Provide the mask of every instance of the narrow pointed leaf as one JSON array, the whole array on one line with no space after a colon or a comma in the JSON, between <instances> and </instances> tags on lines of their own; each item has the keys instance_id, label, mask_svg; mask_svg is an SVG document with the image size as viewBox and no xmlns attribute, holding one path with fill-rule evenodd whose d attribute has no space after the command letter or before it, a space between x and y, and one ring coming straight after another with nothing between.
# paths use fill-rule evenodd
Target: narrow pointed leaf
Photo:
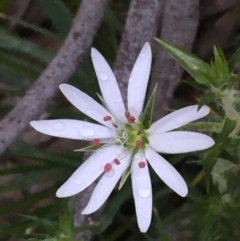
<instances>
[{"instance_id":1,"label":"narrow pointed leaf","mask_svg":"<svg viewBox=\"0 0 240 241\"><path fill-rule=\"evenodd\" d=\"M220 96L219 94L214 92L209 92L211 93L208 93L204 96L202 97L198 105L198 110L204 105L205 105L211 102L221 98L221 94Z\"/></svg>"},{"instance_id":2,"label":"narrow pointed leaf","mask_svg":"<svg viewBox=\"0 0 240 241\"><path fill-rule=\"evenodd\" d=\"M203 61L192 54L188 52L182 48L168 43L160 39L155 38L157 42L161 44L178 62L198 83L203 84L208 84L209 80L206 76L210 70L210 66ZM205 73L205 76L202 74Z\"/></svg>"},{"instance_id":3,"label":"narrow pointed leaf","mask_svg":"<svg viewBox=\"0 0 240 241\"><path fill-rule=\"evenodd\" d=\"M227 63L228 65L229 71L233 71L235 66L235 64L239 56L240 52L240 48L238 48L232 55L228 61Z\"/></svg>"},{"instance_id":4,"label":"narrow pointed leaf","mask_svg":"<svg viewBox=\"0 0 240 241\"><path fill-rule=\"evenodd\" d=\"M215 138L216 142L216 143L220 143L226 140L231 133L234 129L235 128L237 123L233 120L229 118L226 118L224 124L223 128L220 134L219 133L216 139Z\"/></svg>"}]
</instances>

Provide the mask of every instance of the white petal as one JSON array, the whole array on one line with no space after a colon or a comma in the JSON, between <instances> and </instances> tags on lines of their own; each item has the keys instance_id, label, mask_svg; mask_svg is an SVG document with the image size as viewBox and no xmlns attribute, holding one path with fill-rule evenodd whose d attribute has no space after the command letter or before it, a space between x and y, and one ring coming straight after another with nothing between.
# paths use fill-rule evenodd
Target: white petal
<instances>
[{"instance_id":1,"label":"white petal","mask_svg":"<svg viewBox=\"0 0 240 241\"><path fill-rule=\"evenodd\" d=\"M171 132L155 134L150 135L148 139L149 141L150 146L154 148L157 151L163 153L173 154L180 153L185 153L194 151L203 150L209 148L214 145L214 140L210 137L204 134L194 132L182 131L173 131Z\"/></svg>"},{"instance_id":2,"label":"white petal","mask_svg":"<svg viewBox=\"0 0 240 241\"><path fill-rule=\"evenodd\" d=\"M199 119L209 114L210 110L208 106L202 106L202 107L198 112L198 105L193 105L178 110L173 112L169 114L157 121L152 124L149 130L149 133L158 133L165 132L178 128L187 124L191 122Z\"/></svg>"},{"instance_id":3,"label":"white petal","mask_svg":"<svg viewBox=\"0 0 240 241\"><path fill-rule=\"evenodd\" d=\"M144 45L134 65L132 72L130 76L128 87L128 109L131 115L138 119L138 118L142 111L145 98L146 92L147 87L150 73L152 57L151 48L148 42L144 44Z\"/></svg>"},{"instance_id":4,"label":"white petal","mask_svg":"<svg viewBox=\"0 0 240 241\"><path fill-rule=\"evenodd\" d=\"M114 128L111 122L112 121L105 121L102 119L106 116L111 116L113 121L115 121L113 116L102 106L97 102L89 96L83 92L73 86L66 84L61 84L59 88L65 96L75 107L88 116L102 124L111 128Z\"/></svg>"},{"instance_id":5,"label":"white petal","mask_svg":"<svg viewBox=\"0 0 240 241\"><path fill-rule=\"evenodd\" d=\"M115 137L116 135L116 131L107 127L92 123L76 120L60 119L58 120L51 120L31 121L30 123L33 128L40 132L51 136L67 138L79 140L87 140L97 138L104 138Z\"/></svg>"},{"instance_id":6,"label":"white petal","mask_svg":"<svg viewBox=\"0 0 240 241\"><path fill-rule=\"evenodd\" d=\"M147 162L144 156L144 155L139 154L135 155L135 156L133 160L131 172L132 184L136 212L138 224L139 227L141 232L146 232L148 229L150 225L152 216L152 190L151 181L148 168ZM140 168L139 166L139 162L145 162L146 164L145 168Z\"/></svg>"},{"instance_id":7,"label":"white petal","mask_svg":"<svg viewBox=\"0 0 240 241\"><path fill-rule=\"evenodd\" d=\"M119 89L116 79L110 67L104 58L96 49L92 48L91 55L94 67L98 80L101 91L102 94L107 106L110 111L117 119L123 123L126 122L125 111L125 109L120 90Z\"/></svg>"},{"instance_id":8,"label":"white petal","mask_svg":"<svg viewBox=\"0 0 240 241\"><path fill-rule=\"evenodd\" d=\"M66 197L74 195L80 192L86 188L93 182L103 173L105 164L114 160L119 154L122 150L122 147L113 145L113 146L103 148L99 150L89 157L72 175L58 190L56 194L58 198L59 197Z\"/></svg>"},{"instance_id":9,"label":"white petal","mask_svg":"<svg viewBox=\"0 0 240 241\"><path fill-rule=\"evenodd\" d=\"M128 155L123 159L122 159L120 164L118 165L117 166L114 162L112 168L113 168L109 173L105 173L100 180L95 188L89 201L88 204L82 212L81 214L89 214L94 212L100 208L104 203L109 196L119 180L125 170L126 170L130 163L130 155Z\"/></svg>"},{"instance_id":10,"label":"white petal","mask_svg":"<svg viewBox=\"0 0 240 241\"><path fill-rule=\"evenodd\" d=\"M167 185L175 192L179 195L183 197L185 197L186 196L188 192L188 188L183 178L173 166L157 153L150 148L146 148L145 155L148 161L156 173L162 180L166 185Z\"/></svg>"}]
</instances>

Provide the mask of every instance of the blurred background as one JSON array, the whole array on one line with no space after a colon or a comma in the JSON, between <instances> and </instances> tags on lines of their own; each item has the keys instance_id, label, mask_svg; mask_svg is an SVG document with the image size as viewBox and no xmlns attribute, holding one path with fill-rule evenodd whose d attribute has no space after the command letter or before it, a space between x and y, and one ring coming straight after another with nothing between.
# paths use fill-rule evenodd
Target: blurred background
<instances>
[{"instance_id":1,"label":"blurred background","mask_svg":"<svg viewBox=\"0 0 240 241\"><path fill-rule=\"evenodd\" d=\"M50 137L39 133L28 127L25 132L14 141L0 157L0 241L41 240L73 240L71 230L68 239L61 238L61 234L72 227L75 212L74 203L77 197L70 199L59 199L54 196L57 189L83 161L83 154L72 151L88 144L81 141L76 141ZM194 154L171 156L165 156L180 172L190 185L190 193L187 199L180 198L161 182L156 175L152 173L154 200L153 222L147 234L142 234L138 231L131 189L131 183L129 179L121 191L114 191L103 210L84 221L84 226L73 233L91 230L85 235L77 240L132 241L136 240L187 241L199 240L210 241L216 240L235 241L240 240L238 218L231 228L224 218L215 223L216 215L208 215L210 211L218 209L219 205L213 194L206 196L205 184L200 175L202 167L193 163L201 158L201 153ZM19 102L25 95L27 91L46 68L63 45L81 2L77 0L0 0L0 115L3 119ZM205 61L211 61L214 44L219 44L227 57L239 47L240 39L240 0L230 1L216 1L200 0L198 7L198 21L191 48L194 53ZM90 46L97 48L105 57L112 67L117 55L131 4L130 0L111 0L106 5L103 18ZM70 78L69 83L75 86L96 99L99 92L97 81L90 58L88 48L84 53L84 57L74 74ZM61 118L86 119L88 118L71 106L61 93L57 92L38 119ZM165 105L170 109L175 109L190 104L197 103L202 93L189 86L180 80L173 87L171 97L167 97ZM160 47L152 39L153 55L153 65L157 65L157 52ZM164 8L162 6L156 21L161 24ZM179 80L189 79L187 74L181 73ZM161 31L157 30L155 36L161 37ZM239 62L236 63L236 72L240 70Z\"/></svg>"}]
</instances>

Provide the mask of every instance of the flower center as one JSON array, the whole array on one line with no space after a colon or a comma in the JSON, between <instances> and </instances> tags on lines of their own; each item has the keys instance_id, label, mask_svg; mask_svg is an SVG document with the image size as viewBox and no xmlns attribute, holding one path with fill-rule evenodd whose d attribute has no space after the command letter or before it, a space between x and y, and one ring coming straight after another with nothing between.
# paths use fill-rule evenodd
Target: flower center
<instances>
[{"instance_id":1,"label":"flower center","mask_svg":"<svg viewBox=\"0 0 240 241\"><path fill-rule=\"evenodd\" d=\"M117 143L115 144L119 144L122 145L128 149L131 150L136 150L141 149L141 150L145 149L146 144L148 144L148 138L147 133L146 133L142 124L138 123L131 123L133 124L127 123L129 124L125 124L123 128L119 131L118 136L116 139Z\"/></svg>"}]
</instances>

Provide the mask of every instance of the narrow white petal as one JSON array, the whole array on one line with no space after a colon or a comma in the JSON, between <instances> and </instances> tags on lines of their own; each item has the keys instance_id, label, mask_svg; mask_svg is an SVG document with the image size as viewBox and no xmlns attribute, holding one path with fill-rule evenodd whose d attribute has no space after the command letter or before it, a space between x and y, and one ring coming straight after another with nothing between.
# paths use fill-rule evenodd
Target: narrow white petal
<instances>
[{"instance_id":1,"label":"narrow white petal","mask_svg":"<svg viewBox=\"0 0 240 241\"><path fill-rule=\"evenodd\" d=\"M149 142L150 146L154 148L157 151L163 153L173 154L180 153L185 153L195 151L203 150L209 148L214 145L214 140L210 137L204 134L194 132L182 131L172 131L172 132L153 134L149 136Z\"/></svg>"},{"instance_id":2,"label":"narrow white petal","mask_svg":"<svg viewBox=\"0 0 240 241\"><path fill-rule=\"evenodd\" d=\"M114 128L111 122L112 121L105 121L102 119L106 116L111 116L113 121L115 121L113 116L102 106L97 102L89 96L83 92L73 86L66 84L61 84L59 88L65 96L75 107L88 116L93 119L100 123L111 128Z\"/></svg>"},{"instance_id":3,"label":"narrow white petal","mask_svg":"<svg viewBox=\"0 0 240 241\"><path fill-rule=\"evenodd\" d=\"M210 110L208 106L202 106L202 107L198 112L198 105L193 105L178 110L171 113L165 116L152 124L149 130L149 133L158 133L165 132L178 128L187 124L191 122L199 119L209 114Z\"/></svg>"},{"instance_id":4,"label":"narrow white petal","mask_svg":"<svg viewBox=\"0 0 240 241\"><path fill-rule=\"evenodd\" d=\"M57 120L51 120L31 121L30 123L33 128L40 132L51 136L60 137L79 140L88 140L96 138L104 138L115 137L116 135L116 131L107 127L96 124L91 123L77 120L61 119Z\"/></svg>"},{"instance_id":5,"label":"narrow white petal","mask_svg":"<svg viewBox=\"0 0 240 241\"><path fill-rule=\"evenodd\" d=\"M105 164L114 160L122 151L122 147L113 145L113 146L103 148L99 150L89 157L72 175L58 190L56 194L58 198L59 197L66 197L74 195L80 192L86 188L93 182L103 173Z\"/></svg>"},{"instance_id":6,"label":"narrow white petal","mask_svg":"<svg viewBox=\"0 0 240 241\"><path fill-rule=\"evenodd\" d=\"M186 196L188 192L188 188L186 184L186 183L182 177L174 167L162 157L160 155L150 148L146 148L145 155L148 161L156 173L162 180L169 187L180 196L184 197Z\"/></svg>"},{"instance_id":7,"label":"narrow white petal","mask_svg":"<svg viewBox=\"0 0 240 241\"><path fill-rule=\"evenodd\" d=\"M110 67L104 58L96 49L92 48L91 54L92 60L102 94L107 106L110 111L117 119L123 123L126 122L125 112L125 108L119 88L115 77Z\"/></svg>"},{"instance_id":8,"label":"narrow white petal","mask_svg":"<svg viewBox=\"0 0 240 241\"><path fill-rule=\"evenodd\" d=\"M151 48L148 42L144 44L144 45L134 65L132 72L130 76L128 87L128 111L129 109L131 115L138 119L138 118L142 111L145 98L146 92L147 87L150 73L152 57Z\"/></svg>"},{"instance_id":9,"label":"narrow white petal","mask_svg":"<svg viewBox=\"0 0 240 241\"><path fill-rule=\"evenodd\" d=\"M146 232L148 229L150 225L152 216L152 190L151 181L148 168L147 162L144 155L138 154L134 157L131 171L132 185L136 212L138 224L139 228L141 232ZM140 168L139 165L140 161L146 163L146 166L144 168Z\"/></svg>"},{"instance_id":10,"label":"narrow white petal","mask_svg":"<svg viewBox=\"0 0 240 241\"><path fill-rule=\"evenodd\" d=\"M118 166L114 163L112 164L112 168L109 172L104 174L100 180L95 188L89 201L88 204L82 212L82 214L89 214L94 212L100 208L104 203L109 196L119 180L125 170L126 170L130 163L130 155L128 155L123 159L122 159L120 164Z\"/></svg>"}]
</instances>

